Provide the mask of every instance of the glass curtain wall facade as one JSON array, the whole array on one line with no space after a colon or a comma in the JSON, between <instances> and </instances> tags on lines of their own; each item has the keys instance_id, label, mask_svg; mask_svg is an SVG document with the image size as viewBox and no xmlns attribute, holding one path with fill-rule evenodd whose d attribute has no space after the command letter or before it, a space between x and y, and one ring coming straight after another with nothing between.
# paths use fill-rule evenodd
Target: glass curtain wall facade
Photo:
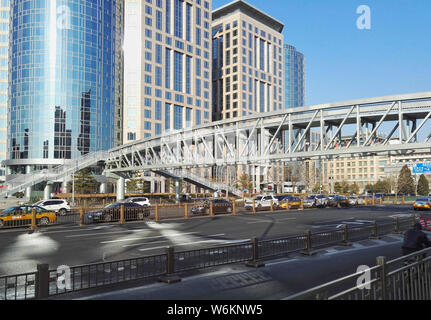
<instances>
[{"instance_id":1,"label":"glass curtain wall facade","mask_svg":"<svg viewBox=\"0 0 431 320\"><path fill-rule=\"evenodd\" d=\"M10 0L0 0L0 162L6 160L7 140L7 112L8 90L8 59L9 37L9 24ZM5 181L5 168L0 165L0 183Z\"/></svg>"},{"instance_id":2,"label":"glass curtain wall facade","mask_svg":"<svg viewBox=\"0 0 431 320\"><path fill-rule=\"evenodd\" d=\"M10 169L10 174L23 173L32 165L31 171L51 165L62 164L65 160L78 158L88 153L111 148L121 140L121 136L116 135L116 126L121 115L121 98L122 90L120 41L121 31L122 1L116 0L97 1L55 0L41 0L35 1L11 0L9 71L9 87L10 101L8 113L8 145L7 164Z\"/></svg>"},{"instance_id":3,"label":"glass curtain wall facade","mask_svg":"<svg viewBox=\"0 0 431 320\"><path fill-rule=\"evenodd\" d=\"M285 86L284 90L285 98L285 108L287 109L305 106L305 58L303 54L296 50L296 48L290 45L284 45L284 62Z\"/></svg>"},{"instance_id":4,"label":"glass curtain wall facade","mask_svg":"<svg viewBox=\"0 0 431 320\"><path fill-rule=\"evenodd\" d=\"M211 57L211 41L210 36L211 14L211 1L197 0L149 0L145 1L135 0L125 0L125 7L124 80L124 133L125 143L163 134L165 132L187 128L211 122L211 91L210 87Z\"/></svg>"}]
</instances>

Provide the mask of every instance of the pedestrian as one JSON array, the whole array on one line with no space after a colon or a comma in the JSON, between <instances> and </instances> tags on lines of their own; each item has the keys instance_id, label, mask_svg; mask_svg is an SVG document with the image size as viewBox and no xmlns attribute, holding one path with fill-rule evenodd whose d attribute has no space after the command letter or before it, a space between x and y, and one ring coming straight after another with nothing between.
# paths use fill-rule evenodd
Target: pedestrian
<instances>
[{"instance_id":1,"label":"pedestrian","mask_svg":"<svg viewBox=\"0 0 431 320\"><path fill-rule=\"evenodd\" d=\"M426 234L422 230L422 226L420 223L416 223L413 228L407 231L404 235L404 240L403 244L402 249L403 256L411 254L415 252L420 251L428 247L431 247L431 243Z\"/></svg>"}]
</instances>

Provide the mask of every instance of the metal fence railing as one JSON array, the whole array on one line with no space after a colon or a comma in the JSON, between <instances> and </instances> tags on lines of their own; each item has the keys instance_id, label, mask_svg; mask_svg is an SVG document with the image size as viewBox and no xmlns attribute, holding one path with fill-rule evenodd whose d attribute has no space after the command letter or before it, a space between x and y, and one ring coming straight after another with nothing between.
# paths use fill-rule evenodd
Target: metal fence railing
<instances>
[{"instance_id":1,"label":"metal fence railing","mask_svg":"<svg viewBox=\"0 0 431 320\"><path fill-rule=\"evenodd\" d=\"M431 300L431 257L426 257L427 254L431 253L431 249L430 248L387 262L385 257L377 257L377 265L367 270L356 273L319 286L303 292L290 296L286 300ZM366 282L362 281L366 271L369 276Z\"/></svg>"},{"instance_id":2,"label":"metal fence railing","mask_svg":"<svg viewBox=\"0 0 431 320\"><path fill-rule=\"evenodd\" d=\"M375 224L368 226L349 228L345 226L341 229L322 231L313 233L309 231L301 235L281 237L261 240L254 238L248 241L220 246L176 252L172 247L167 249L165 253L156 255L124 260L71 267L62 266L55 270L50 270L48 265L38 265L36 272L25 274L0 277L0 299L38 299L93 288L110 285L141 279L164 276L169 282L171 276L183 272L243 262L247 262L247 265L256 267L264 265L262 260L300 252L306 255L312 255L314 249L338 245L347 245L349 241L374 238L380 235L402 232L413 226L416 220L413 215L412 218L402 219L395 219L393 223ZM120 220L141 218L142 210L131 210L127 213L122 209L120 212L107 212ZM82 221L82 210L79 216Z\"/></svg>"}]
</instances>

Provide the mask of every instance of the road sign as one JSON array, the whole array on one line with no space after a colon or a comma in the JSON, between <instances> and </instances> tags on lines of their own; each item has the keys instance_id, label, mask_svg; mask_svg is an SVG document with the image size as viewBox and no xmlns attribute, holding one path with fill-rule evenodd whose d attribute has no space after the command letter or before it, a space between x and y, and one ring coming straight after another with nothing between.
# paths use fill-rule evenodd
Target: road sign
<instances>
[{"instance_id":1,"label":"road sign","mask_svg":"<svg viewBox=\"0 0 431 320\"><path fill-rule=\"evenodd\" d=\"M413 168L413 173L418 174L431 173L431 163L417 163Z\"/></svg>"}]
</instances>

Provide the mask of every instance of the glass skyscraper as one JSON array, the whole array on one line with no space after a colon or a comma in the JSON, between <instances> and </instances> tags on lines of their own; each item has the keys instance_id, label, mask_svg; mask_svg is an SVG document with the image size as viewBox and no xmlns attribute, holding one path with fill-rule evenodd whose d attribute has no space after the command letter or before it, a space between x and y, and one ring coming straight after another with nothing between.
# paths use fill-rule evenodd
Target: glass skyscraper
<instances>
[{"instance_id":1,"label":"glass skyscraper","mask_svg":"<svg viewBox=\"0 0 431 320\"><path fill-rule=\"evenodd\" d=\"M62 164L65 160L77 158L88 153L111 148L121 141L121 113L122 77L121 44L123 8L123 0L89 0L85 1L67 0L41 0L35 1L11 0L9 68L9 90L7 166L10 170L8 174L23 173L54 165Z\"/></svg>"},{"instance_id":2,"label":"glass skyscraper","mask_svg":"<svg viewBox=\"0 0 431 320\"><path fill-rule=\"evenodd\" d=\"M6 160L7 130L7 117L8 83L8 58L9 36L9 12L10 4L9 0L0 0L0 162ZM3 167L0 167L0 182L5 181L5 171Z\"/></svg>"},{"instance_id":3,"label":"glass skyscraper","mask_svg":"<svg viewBox=\"0 0 431 320\"><path fill-rule=\"evenodd\" d=\"M296 48L290 45L284 45L284 75L285 79L284 84L285 88L284 92L285 96L285 109L300 107L305 105L305 58L303 54L296 50Z\"/></svg>"}]
</instances>

